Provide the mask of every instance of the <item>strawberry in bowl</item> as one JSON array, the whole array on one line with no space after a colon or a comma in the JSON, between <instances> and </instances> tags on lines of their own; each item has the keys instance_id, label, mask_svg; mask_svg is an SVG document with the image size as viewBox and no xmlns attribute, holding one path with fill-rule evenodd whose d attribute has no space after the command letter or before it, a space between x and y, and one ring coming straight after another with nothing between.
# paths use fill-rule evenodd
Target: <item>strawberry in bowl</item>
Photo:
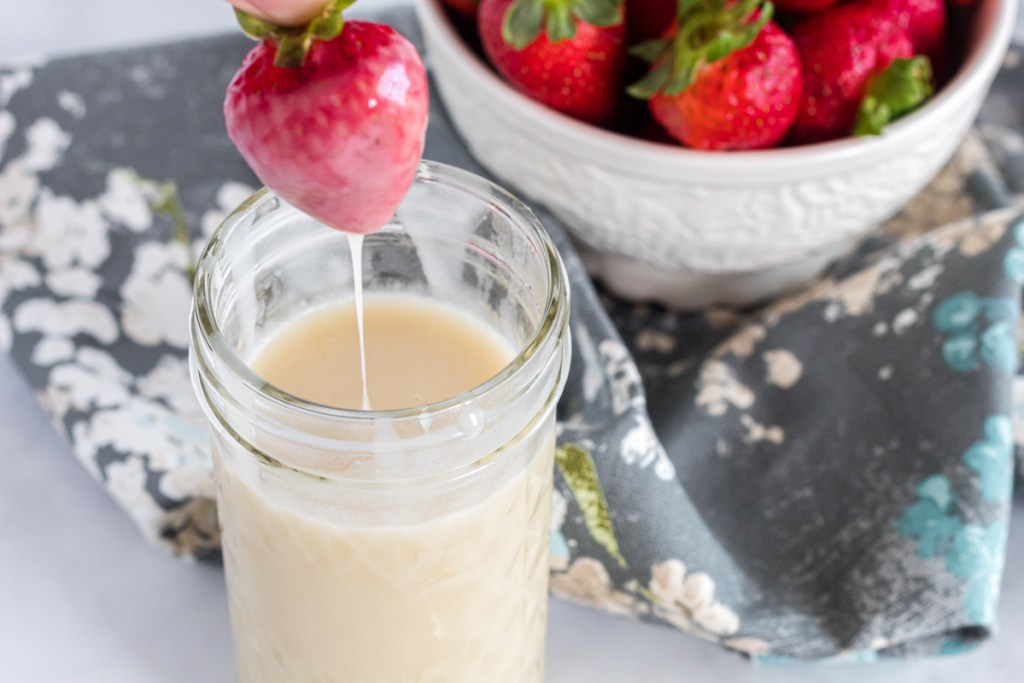
<instances>
[{"instance_id":1,"label":"strawberry in bowl","mask_svg":"<svg viewBox=\"0 0 1024 683\"><path fill-rule=\"evenodd\" d=\"M690 147L707 150L761 149L774 146L784 139L797 116L803 81L800 59L793 41L771 20L771 6L761 7L758 0L721 5L697 3L678 16L664 39L648 41L635 50L654 64L647 76L628 90L631 95L648 100L652 116L673 137ZM701 31L687 31L686 26L697 23L713 28Z\"/></svg>"},{"instance_id":2,"label":"strawberry in bowl","mask_svg":"<svg viewBox=\"0 0 1024 683\"><path fill-rule=\"evenodd\" d=\"M598 124L610 122L615 116L622 88L626 54L626 33L621 0L482 0L478 15L479 31L484 50L494 66L512 84L524 93L556 110L585 121Z\"/></svg>"},{"instance_id":3,"label":"strawberry in bowl","mask_svg":"<svg viewBox=\"0 0 1024 683\"><path fill-rule=\"evenodd\" d=\"M855 3L832 8L799 24L792 33L803 63L805 78L799 113L792 129L792 139L797 142L817 142L839 138L855 133L878 134L889 121L915 108L932 94L930 61L924 56L912 60L914 47L909 35L890 13L868 4Z\"/></svg>"},{"instance_id":4,"label":"strawberry in bowl","mask_svg":"<svg viewBox=\"0 0 1024 683\"><path fill-rule=\"evenodd\" d=\"M916 105L900 84L912 81L927 98L927 73L914 58L929 49L921 37L910 37L910 53L877 54L844 97L855 105L838 107L849 130L820 134L804 94L821 93L808 73L818 63L801 52L801 25L848 6L865 6L882 0L859 0L791 13L775 24L789 39L774 41L784 59L754 47L754 57L792 65L792 46L800 57L800 95L763 104L757 91L745 91L733 82L716 109L713 86L684 96L658 117L676 134L667 142L646 140L628 133L652 125L653 112L633 128L606 129L554 110L513 85L460 37L439 0L417 0L417 7L439 92L454 123L479 162L519 193L549 208L574 235L590 272L618 294L684 308L756 302L806 282L919 191L949 159L974 120L1010 41L1017 0L979 0L957 30L965 49L945 71L952 74L930 97ZM688 87L674 93L660 87L640 111L649 110L656 96L677 97L732 60L750 70L750 61L741 53L757 42L710 53ZM778 110L777 118L790 117L794 103L798 111L785 135L772 147L779 134L731 139L737 118L746 118L754 129L770 126L765 113ZM675 14L701 6L721 9L746 3L720 0L682 0ZM642 50L650 65L627 78L620 97L633 99L624 90L658 65L661 53ZM885 12L905 36L903 10L911 0L891 0ZM881 130L880 134L852 136L859 119ZM815 141L797 139L801 115ZM795 77L786 80L788 93L796 93ZM704 137L683 137L686 126ZM624 0L628 23L634 0ZM896 59L904 60L892 74L886 70ZM685 98L700 99L702 104L688 106ZM665 32L654 39L671 39Z\"/></svg>"},{"instance_id":5,"label":"strawberry in bowl","mask_svg":"<svg viewBox=\"0 0 1024 683\"><path fill-rule=\"evenodd\" d=\"M911 41L913 54L926 56L931 60L934 73L941 73L946 62L947 14L944 0L869 0L865 4L889 14L899 27L906 31Z\"/></svg>"}]
</instances>

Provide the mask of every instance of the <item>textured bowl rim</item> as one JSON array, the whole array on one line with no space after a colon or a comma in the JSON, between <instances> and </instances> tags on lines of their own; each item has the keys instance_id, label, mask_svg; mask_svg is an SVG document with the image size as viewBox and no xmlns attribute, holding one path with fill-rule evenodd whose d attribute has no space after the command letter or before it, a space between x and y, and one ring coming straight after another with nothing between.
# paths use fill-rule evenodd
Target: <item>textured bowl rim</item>
<instances>
[{"instance_id":1,"label":"textured bowl rim","mask_svg":"<svg viewBox=\"0 0 1024 683\"><path fill-rule=\"evenodd\" d=\"M987 0L978 8L988 26L988 34L974 36L972 42L975 46L955 75L926 106L887 127L883 135L870 138L850 138L796 147L742 152L707 152L653 142L598 128L552 110L520 93L500 79L465 43L448 20L438 0L416 0L424 31L440 38L431 47L462 63L464 74L488 97L497 98L518 111L534 125L546 129L558 144L569 147L603 165L628 166L630 174L646 176L678 175L681 169L698 170L705 181L736 179L737 175L772 174L783 182L798 177L817 177L838 169L847 170L899 152L923 137L936 134L972 96L986 88L997 72L1012 37L1018 2L1014 0Z\"/></svg>"}]
</instances>

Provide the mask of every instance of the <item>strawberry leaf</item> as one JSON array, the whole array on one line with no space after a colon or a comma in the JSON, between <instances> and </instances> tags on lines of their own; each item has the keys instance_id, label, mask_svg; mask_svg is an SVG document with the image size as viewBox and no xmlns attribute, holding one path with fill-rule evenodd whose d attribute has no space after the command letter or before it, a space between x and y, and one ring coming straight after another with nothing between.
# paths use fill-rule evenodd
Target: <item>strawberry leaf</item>
<instances>
[{"instance_id":1,"label":"strawberry leaf","mask_svg":"<svg viewBox=\"0 0 1024 683\"><path fill-rule=\"evenodd\" d=\"M505 15L502 27L502 35L505 42L516 50L521 50L534 41L540 33L545 17L545 9L542 0L516 0Z\"/></svg>"},{"instance_id":2,"label":"strawberry leaf","mask_svg":"<svg viewBox=\"0 0 1024 683\"><path fill-rule=\"evenodd\" d=\"M700 59L697 54L686 52L680 52L674 61L671 75L663 90L666 95L678 95L688 88L696 79L696 75L700 65Z\"/></svg>"},{"instance_id":3,"label":"strawberry leaf","mask_svg":"<svg viewBox=\"0 0 1024 683\"><path fill-rule=\"evenodd\" d=\"M585 22L600 27L618 25L622 20L622 14L621 10L622 0L572 0L572 11L575 16Z\"/></svg>"},{"instance_id":4,"label":"strawberry leaf","mask_svg":"<svg viewBox=\"0 0 1024 683\"><path fill-rule=\"evenodd\" d=\"M239 9L234 10L237 22L244 33L249 37L256 40L260 40L274 36L280 30L275 25L257 18Z\"/></svg>"},{"instance_id":5,"label":"strawberry leaf","mask_svg":"<svg viewBox=\"0 0 1024 683\"><path fill-rule=\"evenodd\" d=\"M744 29L740 35L740 41L738 49L750 45L757 37L768 23L774 16L775 7L773 3L769 1L759 2L755 2L755 6L752 11L757 11L757 5L760 4L760 11L755 21L746 24Z\"/></svg>"},{"instance_id":6,"label":"strawberry leaf","mask_svg":"<svg viewBox=\"0 0 1024 683\"><path fill-rule=\"evenodd\" d=\"M248 36L258 40L271 39L277 43L274 64L280 67L294 68L302 65L306 54L315 40L329 41L340 35L344 27L343 11L352 5L356 0L331 0L314 19L304 26L290 27L279 26L259 19L241 10L235 10L237 20L242 29Z\"/></svg>"},{"instance_id":7,"label":"strawberry leaf","mask_svg":"<svg viewBox=\"0 0 1024 683\"><path fill-rule=\"evenodd\" d=\"M732 53L748 46L753 42L770 19L773 13L773 6L771 2L766 2L756 21L734 29L723 29L709 42L705 55L705 63L712 63L724 58Z\"/></svg>"},{"instance_id":8,"label":"strawberry leaf","mask_svg":"<svg viewBox=\"0 0 1024 683\"><path fill-rule=\"evenodd\" d=\"M338 14L320 18L312 22L309 27L309 31L316 39L328 41L337 37L341 32L344 26L344 18L339 12Z\"/></svg>"},{"instance_id":9,"label":"strawberry leaf","mask_svg":"<svg viewBox=\"0 0 1024 683\"><path fill-rule=\"evenodd\" d=\"M657 65L641 80L627 88L627 93L638 99L649 99L653 97L663 89L668 81L671 67L669 61L665 60Z\"/></svg>"},{"instance_id":10,"label":"strawberry leaf","mask_svg":"<svg viewBox=\"0 0 1024 683\"><path fill-rule=\"evenodd\" d=\"M550 41L554 43L559 41L574 38L576 31L575 19L572 14L571 7L566 4L558 4L548 8L545 26L545 31Z\"/></svg>"},{"instance_id":11,"label":"strawberry leaf","mask_svg":"<svg viewBox=\"0 0 1024 683\"><path fill-rule=\"evenodd\" d=\"M887 124L914 110L929 98L933 93L931 64L927 57L917 56L910 59L896 59L883 71L871 78L867 86L865 96L861 103L852 133L856 136L880 135Z\"/></svg>"},{"instance_id":12,"label":"strawberry leaf","mask_svg":"<svg viewBox=\"0 0 1024 683\"><path fill-rule=\"evenodd\" d=\"M301 66L313 40L311 35L306 33L286 34L280 38L274 58L274 65L283 68L297 68Z\"/></svg>"},{"instance_id":13,"label":"strawberry leaf","mask_svg":"<svg viewBox=\"0 0 1024 683\"><path fill-rule=\"evenodd\" d=\"M667 46L658 51L654 45L642 44L635 47L630 53L655 63L651 76L657 71L657 77L646 77L626 91L634 96L648 99L659 91L671 96L680 94L692 85L703 67L727 57L731 54L747 47L754 41L773 16L774 10L772 3L764 0L741 0L734 2L723 0L679 0L675 35L666 41L657 41ZM649 92L653 83L660 84L654 92Z\"/></svg>"},{"instance_id":14,"label":"strawberry leaf","mask_svg":"<svg viewBox=\"0 0 1024 683\"><path fill-rule=\"evenodd\" d=\"M682 18L696 6L701 4L702 0L678 0L676 14L677 18Z\"/></svg>"},{"instance_id":15,"label":"strawberry leaf","mask_svg":"<svg viewBox=\"0 0 1024 683\"><path fill-rule=\"evenodd\" d=\"M653 63L663 56L671 45L671 41L667 41L662 39L652 39L640 43L634 46L629 49L629 54L649 63Z\"/></svg>"},{"instance_id":16,"label":"strawberry leaf","mask_svg":"<svg viewBox=\"0 0 1024 683\"><path fill-rule=\"evenodd\" d=\"M712 63L724 58L734 50L737 40L735 35L728 31L723 31L707 43L706 51L704 55L704 59L705 63Z\"/></svg>"},{"instance_id":17,"label":"strawberry leaf","mask_svg":"<svg viewBox=\"0 0 1024 683\"><path fill-rule=\"evenodd\" d=\"M324 8L319 15L308 24L304 31L319 40L329 41L337 37L342 31L344 26L343 11L353 5L356 0L331 0Z\"/></svg>"},{"instance_id":18,"label":"strawberry leaf","mask_svg":"<svg viewBox=\"0 0 1024 683\"><path fill-rule=\"evenodd\" d=\"M577 20L599 27L613 26L623 22L622 4L624 0L516 0L509 8L502 21L502 36L505 43L517 51L531 45L543 29L551 43L575 38Z\"/></svg>"}]
</instances>

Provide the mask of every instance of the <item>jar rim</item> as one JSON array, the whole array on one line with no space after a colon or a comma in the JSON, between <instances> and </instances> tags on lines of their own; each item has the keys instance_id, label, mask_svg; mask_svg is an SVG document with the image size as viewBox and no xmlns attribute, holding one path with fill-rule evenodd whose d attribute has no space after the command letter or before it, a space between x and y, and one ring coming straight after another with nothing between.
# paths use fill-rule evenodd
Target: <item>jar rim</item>
<instances>
[{"instance_id":1,"label":"jar rim","mask_svg":"<svg viewBox=\"0 0 1024 683\"><path fill-rule=\"evenodd\" d=\"M493 200L492 205L508 213L519 227L528 229L530 238L543 252L548 284L543 311L530 339L503 369L479 385L448 399L408 408L371 411L335 407L304 399L277 387L258 375L230 346L220 331L212 309L209 293L211 266L231 229L266 203L279 198L268 188L258 190L227 216L210 237L196 265L191 330L193 350L201 342L246 389L282 407L316 419L343 420L355 424L380 420L420 419L448 411L482 399L509 384L521 369L529 364L552 337L563 338L567 329L569 288L564 266L553 242L533 212L515 196L494 183L473 173L445 164L424 160L419 165L416 181L440 182Z\"/></svg>"}]
</instances>

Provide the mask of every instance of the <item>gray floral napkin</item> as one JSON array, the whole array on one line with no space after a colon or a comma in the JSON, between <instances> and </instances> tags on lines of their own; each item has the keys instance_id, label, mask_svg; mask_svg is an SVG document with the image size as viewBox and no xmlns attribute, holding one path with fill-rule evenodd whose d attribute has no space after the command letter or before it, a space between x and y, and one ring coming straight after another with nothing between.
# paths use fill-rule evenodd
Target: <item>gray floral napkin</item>
<instances>
[{"instance_id":1,"label":"gray floral napkin","mask_svg":"<svg viewBox=\"0 0 1024 683\"><path fill-rule=\"evenodd\" d=\"M1017 334L1024 269L1024 226L1012 206L1024 192L1024 90L1020 50L1012 51L979 125L952 163L920 197L814 286L756 310L685 314L617 301L595 291L558 222L538 211L564 253L573 287L573 369L560 409L560 444L552 539L552 592L626 617L662 622L761 660L856 659L959 652L984 640L994 627L1013 477L1014 450L1024 438L1024 384L1017 372ZM181 555L215 558L219 544L205 428L188 383L186 356L190 266L203 242L224 216L253 190L254 179L224 134L220 108L224 87L250 44L239 36L0 68L0 338L77 458L133 518L145 537ZM426 156L479 172L434 97ZM411 12L383 15L413 40L420 40Z\"/></svg>"}]
</instances>

